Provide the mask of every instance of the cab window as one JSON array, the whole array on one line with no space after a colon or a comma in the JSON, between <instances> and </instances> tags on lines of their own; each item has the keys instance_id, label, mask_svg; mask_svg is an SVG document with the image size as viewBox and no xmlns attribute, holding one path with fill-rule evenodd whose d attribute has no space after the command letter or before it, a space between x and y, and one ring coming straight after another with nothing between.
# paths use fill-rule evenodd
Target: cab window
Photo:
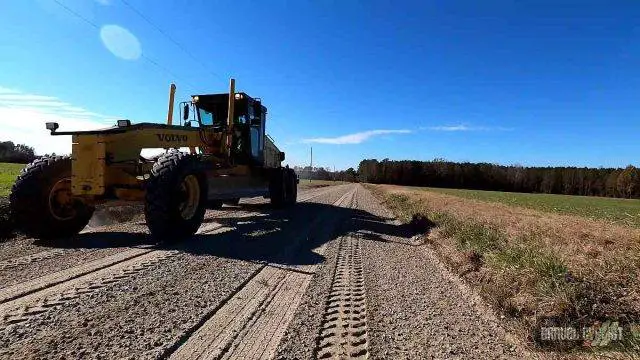
<instances>
[{"instance_id":1,"label":"cab window","mask_svg":"<svg viewBox=\"0 0 640 360\"><path fill-rule=\"evenodd\" d=\"M205 126L210 126L214 124L214 117L213 113L207 111L201 108L199 108L199 115L201 124Z\"/></svg>"}]
</instances>

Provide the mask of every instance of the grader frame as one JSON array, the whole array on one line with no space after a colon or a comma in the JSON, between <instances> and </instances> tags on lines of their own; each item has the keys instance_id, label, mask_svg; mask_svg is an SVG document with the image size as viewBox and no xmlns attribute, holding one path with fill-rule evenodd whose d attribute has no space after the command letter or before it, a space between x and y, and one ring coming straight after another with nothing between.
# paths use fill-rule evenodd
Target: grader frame
<instances>
[{"instance_id":1,"label":"grader frame","mask_svg":"<svg viewBox=\"0 0 640 360\"><path fill-rule=\"evenodd\" d=\"M219 208L223 202L237 204L239 198L258 196L270 197L272 204L278 206L295 204L297 178L291 169L281 167L284 156L265 132L266 110L259 99L252 99L246 93L235 93L235 79L230 80L229 94L193 95L191 101L183 103L183 124L173 125L174 84L170 88L167 124L147 123L133 124L128 120L118 120L116 126L102 130L57 132L58 123L46 123L52 135L72 135L72 154L70 158L52 158L38 159L27 167L12 189L11 201L18 226L26 233L42 238L74 235L86 225L95 206L101 204L144 203L147 223L153 236L178 238L193 234L201 223L205 208ZM141 150L164 148L166 153L154 158L141 157ZM216 113L217 123L206 123L202 117L206 114L212 119ZM29 218L35 215L44 219L42 224L34 224ZM34 208L27 203L41 204ZM193 120L188 119L193 108Z\"/></svg>"}]
</instances>

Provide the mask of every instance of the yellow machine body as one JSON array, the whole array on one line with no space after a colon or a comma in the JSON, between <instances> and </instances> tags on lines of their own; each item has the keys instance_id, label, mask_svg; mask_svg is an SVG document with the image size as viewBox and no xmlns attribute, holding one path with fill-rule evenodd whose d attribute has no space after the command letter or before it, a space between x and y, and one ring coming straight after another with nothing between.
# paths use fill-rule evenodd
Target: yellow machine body
<instances>
[{"instance_id":1,"label":"yellow machine body","mask_svg":"<svg viewBox=\"0 0 640 360\"><path fill-rule=\"evenodd\" d=\"M198 130L175 126L164 126L160 128L149 123L148 127L142 126L136 129L125 129L121 132L107 130L94 132L79 133L72 136L72 193L79 196L90 195L104 195L107 185L119 185L136 188L144 178L136 178L150 170L152 164L138 162L142 150L148 148L169 148L200 147L202 143Z\"/></svg>"},{"instance_id":2,"label":"yellow machine body","mask_svg":"<svg viewBox=\"0 0 640 360\"><path fill-rule=\"evenodd\" d=\"M105 129L92 131L58 132L52 131L52 135L72 135L72 164L71 187L72 194L91 202L100 202L112 200L131 201L143 201L145 196L145 182L149 177L156 158L146 159L141 156L142 149L188 149L188 153L200 154L207 181L208 197L212 199L225 199L268 194L269 169L280 168L284 155L276 146L270 137L264 134L264 123L261 124L262 134L260 141L260 163L244 164L235 162L231 149L234 143L234 132L239 126L234 127L234 113L235 103L243 100L244 94L236 94L234 80L230 85L228 112L225 130L215 132L201 126L173 125L173 97L175 93L175 84L171 86L167 124L147 123L131 124L129 120L119 120L117 126ZM198 96L193 96L195 104L198 100ZM239 114L235 114L237 123Z\"/></svg>"},{"instance_id":3,"label":"yellow machine body","mask_svg":"<svg viewBox=\"0 0 640 360\"><path fill-rule=\"evenodd\" d=\"M196 234L205 218L206 209L221 209L223 205L238 206L242 198L262 196L269 199L272 206L283 207L295 205L297 197L297 178L293 170L281 165L284 155L265 132L267 109L259 98L236 92L233 78L228 93L192 95L190 100L180 103L181 117L174 122L174 107L175 85L171 85L166 123L131 123L130 119L118 120L113 127L86 131L58 131L59 123L47 122L46 127L54 136L63 135L70 136L72 141L72 156L44 156L27 165L15 181L10 197L11 214L17 229L27 235L38 239L58 239L76 236L88 225L99 205L125 205L131 202L144 203L144 217L151 236L161 242L179 241Z\"/></svg>"}]
</instances>

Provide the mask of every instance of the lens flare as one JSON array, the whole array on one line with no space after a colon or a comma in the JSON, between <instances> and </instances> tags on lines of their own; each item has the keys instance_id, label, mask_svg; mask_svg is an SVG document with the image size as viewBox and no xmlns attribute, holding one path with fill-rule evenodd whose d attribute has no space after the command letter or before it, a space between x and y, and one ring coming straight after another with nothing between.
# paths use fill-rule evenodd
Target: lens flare
<instances>
[{"instance_id":1,"label":"lens flare","mask_svg":"<svg viewBox=\"0 0 640 360\"><path fill-rule=\"evenodd\" d=\"M140 58L142 51L140 43L136 37L128 30L118 25L105 25L100 30L100 37L105 47L115 56L127 60L136 60Z\"/></svg>"}]
</instances>

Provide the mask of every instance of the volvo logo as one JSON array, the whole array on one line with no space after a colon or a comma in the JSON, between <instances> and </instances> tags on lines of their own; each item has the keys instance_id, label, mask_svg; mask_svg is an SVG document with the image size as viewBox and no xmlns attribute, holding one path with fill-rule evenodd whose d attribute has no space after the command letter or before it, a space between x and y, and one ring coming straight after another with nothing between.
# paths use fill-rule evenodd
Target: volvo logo
<instances>
[{"instance_id":1,"label":"volvo logo","mask_svg":"<svg viewBox=\"0 0 640 360\"><path fill-rule=\"evenodd\" d=\"M156 137L157 135L159 141L164 142L186 142L188 138L187 135L167 134L156 134Z\"/></svg>"}]
</instances>

